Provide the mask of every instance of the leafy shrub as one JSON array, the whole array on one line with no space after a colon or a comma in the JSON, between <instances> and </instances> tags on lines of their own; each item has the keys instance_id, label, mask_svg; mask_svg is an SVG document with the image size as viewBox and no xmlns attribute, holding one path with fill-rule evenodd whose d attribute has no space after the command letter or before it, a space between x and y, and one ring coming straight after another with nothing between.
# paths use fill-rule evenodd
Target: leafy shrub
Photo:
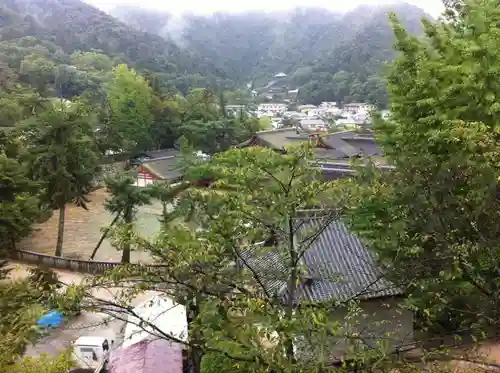
<instances>
[{"instance_id":1,"label":"leafy shrub","mask_svg":"<svg viewBox=\"0 0 500 373\"><path fill-rule=\"evenodd\" d=\"M30 282L36 284L39 289L43 291L49 292L53 290L61 287L57 273L50 268L46 267L38 266L40 267L34 267L29 269L29 278Z\"/></svg>"}]
</instances>

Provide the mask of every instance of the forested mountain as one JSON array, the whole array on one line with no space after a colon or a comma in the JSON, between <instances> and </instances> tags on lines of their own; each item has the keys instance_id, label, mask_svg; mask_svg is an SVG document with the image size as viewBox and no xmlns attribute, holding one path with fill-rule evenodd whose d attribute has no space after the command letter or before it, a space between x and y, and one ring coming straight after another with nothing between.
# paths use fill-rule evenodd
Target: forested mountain
<instances>
[{"instance_id":1,"label":"forested mountain","mask_svg":"<svg viewBox=\"0 0 500 373\"><path fill-rule=\"evenodd\" d=\"M205 61L240 86L251 82L254 88L264 85L279 71L289 75L288 83L291 88L301 88L300 96L304 101L317 102L328 99L340 101L367 100L384 105L386 99L384 81L379 75L382 65L394 56L392 48L393 36L388 20L388 13L394 11L411 33L421 33L421 18L426 14L417 7L405 3L388 6L361 6L345 14L336 13L314 8L298 9L287 12L251 12L236 14L217 13L210 16L186 15L179 17L128 7L118 8L110 13L138 30L154 32L166 39L176 43L183 49Z\"/></svg>"},{"instance_id":2,"label":"forested mountain","mask_svg":"<svg viewBox=\"0 0 500 373\"><path fill-rule=\"evenodd\" d=\"M283 81L288 89L299 89L299 101L315 103L327 100L344 101L369 101L384 106L386 102L385 82L379 73L383 64L392 58L392 35L387 17L388 11L395 11L411 33L420 33L423 10L407 4L377 7L363 6L345 14L338 14L319 9L296 9L292 11L271 13L251 12L236 14L217 13L211 16L185 15L181 17L128 7L119 8L112 12L113 17L79 0L3 0L0 9L0 61L3 65L0 80L10 79L16 74L33 85L39 84L32 81L50 73L56 66L63 66L64 73L58 75L74 75L75 52L98 52L105 71L119 63L126 63L140 71L148 70L154 72L160 84L172 90L176 89L185 94L190 88L201 87L229 90L245 87L249 82L252 89L265 87L276 73L283 72L289 76ZM66 89L71 95L81 93L81 87L73 86Z\"/></svg>"},{"instance_id":3,"label":"forested mountain","mask_svg":"<svg viewBox=\"0 0 500 373\"><path fill-rule=\"evenodd\" d=\"M194 57L188 50L180 48L177 44L153 34L149 34L128 26L105 13L79 0L2 0L0 8L0 56L0 61L8 61L10 67L16 69L25 56L34 53L42 54L57 63L70 63L69 55L76 51L99 51L113 58L115 62L125 62L140 69L146 69L159 73L162 79L187 90L187 86L206 86L230 84L216 77L224 77L210 63Z\"/></svg>"}]
</instances>

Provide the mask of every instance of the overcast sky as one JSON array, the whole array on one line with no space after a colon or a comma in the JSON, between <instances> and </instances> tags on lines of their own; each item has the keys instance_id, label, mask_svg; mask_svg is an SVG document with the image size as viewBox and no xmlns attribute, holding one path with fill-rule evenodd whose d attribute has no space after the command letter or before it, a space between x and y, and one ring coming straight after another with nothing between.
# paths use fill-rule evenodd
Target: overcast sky
<instances>
[{"instance_id":1,"label":"overcast sky","mask_svg":"<svg viewBox=\"0 0 500 373\"><path fill-rule=\"evenodd\" d=\"M301 6L325 8L344 11L351 9L361 4L375 4L396 2L392 0L385 1L377 0L253 0L249 1L227 0L122 0L86 0L87 2L96 6L106 11L112 9L118 5L136 5L143 8L156 9L175 14L179 14L187 11L191 12L204 14L211 13L215 11L222 11L239 12L247 10L283 10ZM433 16L438 16L443 9L441 0L407 0L406 2L419 6Z\"/></svg>"}]
</instances>

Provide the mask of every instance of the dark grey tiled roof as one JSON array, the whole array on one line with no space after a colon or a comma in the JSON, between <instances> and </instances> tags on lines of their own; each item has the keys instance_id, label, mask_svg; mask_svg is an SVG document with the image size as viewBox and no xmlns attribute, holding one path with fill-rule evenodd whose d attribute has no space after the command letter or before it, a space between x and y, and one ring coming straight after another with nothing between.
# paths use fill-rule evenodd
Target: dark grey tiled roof
<instances>
[{"instance_id":1,"label":"dark grey tiled roof","mask_svg":"<svg viewBox=\"0 0 500 373\"><path fill-rule=\"evenodd\" d=\"M303 298L312 301L319 301L329 299L345 300L352 297L360 299L367 299L402 294L401 290L397 288L386 279L380 269L372 252L364 246L360 239L348 231L347 227L341 221L337 220L330 223L311 245L309 249L304 253L303 260L305 266L308 270L311 281L304 288ZM324 223L324 218L312 218L303 221L302 232L309 232L320 229Z\"/></svg>"},{"instance_id":2,"label":"dark grey tiled roof","mask_svg":"<svg viewBox=\"0 0 500 373\"><path fill-rule=\"evenodd\" d=\"M159 177L165 180L172 180L179 179L183 174L181 162L182 157L180 151L173 149L165 149L167 150L154 151L146 152L150 159L145 159L142 163L143 167L147 169L154 174Z\"/></svg>"},{"instance_id":3,"label":"dark grey tiled roof","mask_svg":"<svg viewBox=\"0 0 500 373\"><path fill-rule=\"evenodd\" d=\"M339 149L331 149L319 148L315 148L314 151L317 161L319 162L327 160L345 160L348 158L344 152Z\"/></svg>"},{"instance_id":4,"label":"dark grey tiled roof","mask_svg":"<svg viewBox=\"0 0 500 373\"><path fill-rule=\"evenodd\" d=\"M343 140L342 137L352 133L350 132L338 132L340 133L335 133L322 137L322 141L329 147L335 150L344 154L344 158L348 158L353 157L360 154L360 150Z\"/></svg>"},{"instance_id":5,"label":"dark grey tiled roof","mask_svg":"<svg viewBox=\"0 0 500 373\"><path fill-rule=\"evenodd\" d=\"M301 142L308 141L309 135L303 132L297 133L297 130L294 128L281 128L277 129L257 132L254 136L258 138L261 141L265 143L270 147L276 149L284 149L284 147L295 144L300 144Z\"/></svg>"},{"instance_id":6,"label":"dark grey tiled roof","mask_svg":"<svg viewBox=\"0 0 500 373\"><path fill-rule=\"evenodd\" d=\"M306 301L315 302L334 300L344 301L353 298L362 300L403 294L401 290L389 282L383 275L376 262L374 254L362 244L359 238L353 235L339 219L331 222L322 230L327 218L305 218L297 221L300 226L296 235L298 242L302 242L315 232L322 231L310 244L303 256L301 265L306 271L296 302ZM270 247L267 252L249 251L243 253L247 264L257 273L270 293L286 297L286 285L288 269L279 252L272 252ZM301 246L307 248L307 242Z\"/></svg>"},{"instance_id":7,"label":"dark grey tiled roof","mask_svg":"<svg viewBox=\"0 0 500 373\"><path fill-rule=\"evenodd\" d=\"M146 151L146 154L153 159L157 159L172 156L178 156L181 154L179 150L175 149L161 149L163 150L150 151Z\"/></svg>"},{"instance_id":8,"label":"dark grey tiled roof","mask_svg":"<svg viewBox=\"0 0 500 373\"><path fill-rule=\"evenodd\" d=\"M335 180L355 175L355 172L349 163L332 163L331 161L323 163L318 159L318 165L321 169L321 173L324 180Z\"/></svg>"},{"instance_id":9,"label":"dark grey tiled roof","mask_svg":"<svg viewBox=\"0 0 500 373\"><path fill-rule=\"evenodd\" d=\"M263 290L267 291L268 295L275 296L279 296L285 285L288 277L288 270L284 260L279 253L273 251L273 247L265 247L261 244L258 244L242 252L239 255L241 259L240 263L244 268L249 268L258 275L258 278L265 288Z\"/></svg>"},{"instance_id":10,"label":"dark grey tiled roof","mask_svg":"<svg viewBox=\"0 0 500 373\"><path fill-rule=\"evenodd\" d=\"M368 156L382 155L382 151L379 146L376 142L374 138L366 137L354 137L350 138L342 138L345 142L359 150L363 155Z\"/></svg>"}]
</instances>

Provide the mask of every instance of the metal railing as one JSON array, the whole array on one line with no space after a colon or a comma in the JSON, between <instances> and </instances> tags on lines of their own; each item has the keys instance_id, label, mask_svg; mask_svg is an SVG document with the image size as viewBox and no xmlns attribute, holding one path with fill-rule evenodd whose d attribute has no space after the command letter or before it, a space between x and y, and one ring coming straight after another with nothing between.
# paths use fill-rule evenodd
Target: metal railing
<instances>
[{"instance_id":1,"label":"metal railing","mask_svg":"<svg viewBox=\"0 0 500 373\"><path fill-rule=\"evenodd\" d=\"M26 264L49 267L49 268L77 272L91 274L102 274L121 265L121 262L91 261L59 257L27 251L19 250L12 250L9 254L9 259ZM162 267L159 265L129 264L133 265L151 267Z\"/></svg>"}]
</instances>

